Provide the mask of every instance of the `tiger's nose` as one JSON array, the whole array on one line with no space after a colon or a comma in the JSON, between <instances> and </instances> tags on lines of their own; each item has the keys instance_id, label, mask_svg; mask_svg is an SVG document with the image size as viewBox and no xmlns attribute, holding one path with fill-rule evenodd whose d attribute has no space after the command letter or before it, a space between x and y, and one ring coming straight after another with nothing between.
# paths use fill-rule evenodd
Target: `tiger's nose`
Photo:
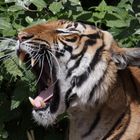
<instances>
[{"instance_id":1,"label":"tiger's nose","mask_svg":"<svg viewBox=\"0 0 140 140\"><path fill-rule=\"evenodd\" d=\"M23 41L31 39L34 35L33 34L23 33L19 33L18 35L18 39L20 42L24 42Z\"/></svg>"}]
</instances>

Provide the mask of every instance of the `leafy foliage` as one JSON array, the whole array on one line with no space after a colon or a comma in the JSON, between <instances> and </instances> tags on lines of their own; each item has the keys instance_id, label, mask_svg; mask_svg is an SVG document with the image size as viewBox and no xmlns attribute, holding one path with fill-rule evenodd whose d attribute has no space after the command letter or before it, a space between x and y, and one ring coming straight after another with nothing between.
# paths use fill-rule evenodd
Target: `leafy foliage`
<instances>
[{"instance_id":1,"label":"leafy foliage","mask_svg":"<svg viewBox=\"0 0 140 140\"><path fill-rule=\"evenodd\" d=\"M9 37L13 38L17 35L18 31L28 26L50 20L61 19L67 19L77 21L89 22L97 26L106 30L110 31L122 47L135 47L140 45L140 9L139 11L140 4L139 0L120 0L117 6L107 5L106 1L102 0L98 6L90 6L88 10L84 10L84 6L82 7L79 0L40 0L0 0L0 36L4 38ZM32 134L32 130L34 130L36 140L43 140L48 139L52 140L57 138L62 140L63 131L61 131L60 126L62 126L62 128L66 128L65 123L60 124L54 128L50 128L45 131L42 127L38 127L33 121L31 115L31 107L28 101L28 96L33 96L36 92L35 79L33 75L30 71L25 69L24 66L20 66L15 56L4 61L0 61L0 120L0 140L27 140L27 134L28 136L28 140L33 140L30 134ZM9 45L2 41L0 45L0 57L6 55L2 50L4 46L5 47ZM47 137L45 134L47 130Z\"/></svg>"}]
</instances>

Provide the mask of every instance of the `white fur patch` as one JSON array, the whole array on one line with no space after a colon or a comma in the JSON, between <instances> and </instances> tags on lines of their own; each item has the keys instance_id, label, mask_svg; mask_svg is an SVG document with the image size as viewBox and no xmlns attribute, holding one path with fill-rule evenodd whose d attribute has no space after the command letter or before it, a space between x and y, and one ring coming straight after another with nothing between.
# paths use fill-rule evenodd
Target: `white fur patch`
<instances>
[{"instance_id":1,"label":"white fur patch","mask_svg":"<svg viewBox=\"0 0 140 140\"><path fill-rule=\"evenodd\" d=\"M95 70L91 72L88 78L83 84L80 88L75 87L73 90L73 93L75 93L75 91L81 100L81 103L84 104L86 104L89 97L89 95L95 85L99 83L97 82L101 79L104 74L105 69L106 71L107 65L105 62L101 61L95 66ZM101 98L102 96L104 95L101 95L105 93L98 93L100 94L94 93L94 95L92 99L93 103L94 104L96 100Z\"/></svg>"},{"instance_id":2,"label":"white fur patch","mask_svg":"<svg viewBox=\"0 0 140 140\"><path fill-rule=\"evenodd\" d=\"M34 109L32 113L34 118L39 125L42 125L46 127L49 125L53 124L55 121L57 116L55 115L57 114L53 114L49 112L51 111L48 109L47 109L44 111L45 110L41 111L36 112Z\"/></svg>"},{"instance_id":3,"label":"white fur patch","mask_svg":"<svg viewBox=\"0 0 140 140\"><path fill-rule=\"evenodd\" d=\"M84 53L86 54L82 57L80 65L77 67L79 68L77 68L72 72L72 76L70 77L78 76L85 72L89 66L92 59L92 56L90 54L86 53Z\"/></svg>"},{"instance_id":4,"label":"white fur patch","mask_svg":"<svg viewBox=\"0 0 140 140\"><path fill-rule=\"evenodd\" d=\"M104 34L104 39L105 49L108 50L109 50L113 41L113 37L110 33L106 31L102 31Z\"/></svg>"},{"instance_id":5,"label":"white fur patch","mask_svg":"<svg viewBox=\"0 0 140 140\"><path fill-rule=\"evenodd\" d=\"M50 106L45 110L41 110L35 111L34 109L32 113L34 118L38 123L38 124L42 125L46 127L49 125L52 125L55 121L58 115L62 114L63 112L64 114L65 109L64 100L63 96L60 97L60 101L57 111L55 113L51 113L50 110Z\"/></svg>"}]
</instances>

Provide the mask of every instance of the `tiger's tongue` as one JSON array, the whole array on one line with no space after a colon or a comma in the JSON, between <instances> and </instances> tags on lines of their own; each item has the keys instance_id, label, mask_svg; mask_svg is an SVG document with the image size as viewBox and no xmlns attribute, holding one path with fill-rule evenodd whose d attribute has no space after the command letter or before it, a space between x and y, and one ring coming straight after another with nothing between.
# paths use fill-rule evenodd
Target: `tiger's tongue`
<instances>
[{"instance_id":1,"label":"tiger's tongue","mask_svg":"<svg viewBox=\"0 0 140 140\"><path fill-rule=\"evenodd\" d=\"M53 87L51 87L49 88L44 90L40 92L40 94L35 98L33 102L34 102L33 105L35 108L41 108L45 107L47 102L52 98L53 94Z\"/></svg>"}]
</instances>

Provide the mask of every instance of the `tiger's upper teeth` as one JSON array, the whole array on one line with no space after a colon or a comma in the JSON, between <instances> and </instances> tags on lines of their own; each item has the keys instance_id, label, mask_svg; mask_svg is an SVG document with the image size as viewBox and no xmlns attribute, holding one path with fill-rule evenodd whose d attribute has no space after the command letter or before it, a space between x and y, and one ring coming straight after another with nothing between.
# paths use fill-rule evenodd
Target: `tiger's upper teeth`
<instances>
[{"instance_id":1,"label":"tiger's upper teeth","mask_svg":"<svg viewBox=\"0 0 140 140\"><path fill-rule=\"evenodd\" d=\"M33 58L31 58L31 66L33 67L35 64L35 59Z\"/></svg>"},{"instance_id":2,"label":"tiger's upper teeth","mask_svg":"<svg viewBox=\"0 0 140 140\"><path fill-rule=\"evenodd\" d=\"M25 56L25 54L24 53L20 53L19 58L19 65L21 65L24 60Z\"/></svg>"},{"instance_id":3,"label":"tiger's upper teeth","mask_svg":"<svg viewBox=\"0 0 140 140\"><path fill-rule=\"evenodd\" d=\"M22 62L19 58L19 64L21 67Z\"/></svg>"},{"instance_id":4,"label":"tiger's upper teeth","mask_svg":"<svg viewBox=\"0 0 140 140\"><path fill-rule=\"evenodd\" d=\"M35 106L34 100L30 97L29 96L29 100L32 105Z\"/></svg>"}]
</instances>

